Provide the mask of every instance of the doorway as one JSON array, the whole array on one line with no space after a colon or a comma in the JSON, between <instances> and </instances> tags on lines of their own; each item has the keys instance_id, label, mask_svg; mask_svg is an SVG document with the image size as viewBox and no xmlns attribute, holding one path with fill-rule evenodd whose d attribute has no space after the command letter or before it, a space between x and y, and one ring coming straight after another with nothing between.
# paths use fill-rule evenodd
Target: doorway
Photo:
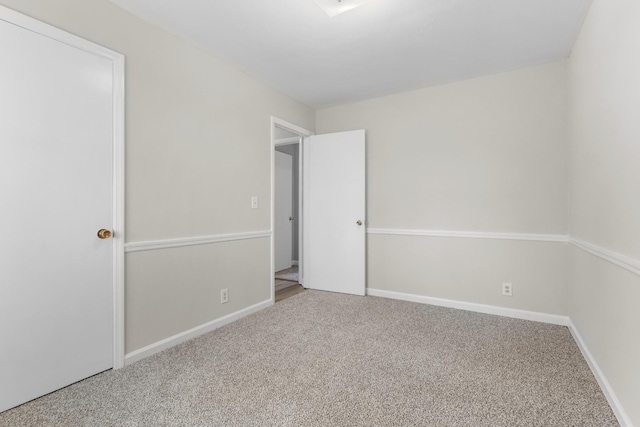
<instances>
[{"instance_id":1,"label":"doorway","mask_svg":"<svg viewBox=\"0 0 640 427\"><path fill-rule=\"evenodd\" d=\"M302 235L302 206L303 202L302 187L302 141L303 137L309 136L313 133L280 119L272 117L272 196L272 275L272 297L275 303L304 291L304 264L302 246L303 242Z\"/></svg>"},{"instance_id":2,"label":"doorway","mask_svg":"<svg viewBox=\"0 0 640 427\"><path fill-rule=\"evenodd\" d=\"M275 156L274 165L274 263L275 299L276 303L304 291L301 281L299 264L301 251L300 244L300 209L301 205L300 158L301 137L283 129L276 129L277 138L274 143Z\"/></svg>"},{"instance_id":3,"label":"doorway","mask_svg":"<svg viewBox=\"0 0 640 427\"><path fill-rule=\"evenodd\" d=\"M276 193L276 157L281 159L284 166L289 161L283 146L297 145L298 169L298 212L295 229L298 233L298 281L306 289L344 293L362 296L366 294L366 191L365 167L366 159L366 137L364 129L319 135L272 116L271 136L272 162L272 186L271 209L272 226L271 255L272 299L276 300L276 273L294 273L275 269L277 264L280 268L287 267L287 261L283 264L276 260L276 241L279 237L275 208L278 197ZM288 217L286 211L279 219L285 228ZM279 240L277 244L287 246Z\"/></svg>"}]
</instances>

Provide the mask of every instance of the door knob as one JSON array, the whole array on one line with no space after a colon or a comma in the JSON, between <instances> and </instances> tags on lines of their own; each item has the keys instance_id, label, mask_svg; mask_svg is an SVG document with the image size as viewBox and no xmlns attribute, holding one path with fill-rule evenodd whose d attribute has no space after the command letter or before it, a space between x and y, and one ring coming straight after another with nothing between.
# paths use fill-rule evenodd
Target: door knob
<instances>
[{"instance_id":1,"label":"door knob","mask_svg":"<svg viewBox=\"0 0 640 427\"><path fill-rule=\"evenodd\" d=\"M294 219L294 217L289 217L289 221L293 221Z\"/></svg>"},{"instance_id":2,"label":"door knob","mask_svg":"<svg viewBox=\"0 0 640 427\"><path fill-rule=\"evenodd\" d=\"M355 223L357 223L357 225L361 226L363 223L361 220L359 220Z\"/></svg>"},{"instance_id":3,"label":"door knob","mask_svg":"<svg viewBox=\"0 0 640 427\"><path fill-rule=\"evenodd\" d=\"M100 229L97 233L97 236L101 239L107 239L111 237L112 236L112 232L109 230L104 229Z\"/></svg>"}]
</instances>

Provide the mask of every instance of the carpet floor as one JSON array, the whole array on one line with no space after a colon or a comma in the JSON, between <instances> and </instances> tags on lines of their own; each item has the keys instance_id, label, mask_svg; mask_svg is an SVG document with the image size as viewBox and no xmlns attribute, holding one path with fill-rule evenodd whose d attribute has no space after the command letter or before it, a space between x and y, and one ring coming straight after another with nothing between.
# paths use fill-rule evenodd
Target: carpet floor
<instances>
[{"instance_id":1,"label":"carpet floor","mask_svg":"<svg viewBox=\"0 0 640 427\"><path fill-rule=\"evenodd\" d=\"M283 280L287 280L297 282L299 281L299 277L298 266L291 266L293 267L283 270L279 271L275 273L275 278L278 279Z\"/></svg>"},{"instance_id":2,"label":"carpet floor","mask_svg":"<svg viewBox=\"0 0 640 427\"><path fill-rule=\"evenodd\" d=\"M0 414L1 426L425 426L614 426L618 424L606 400L566 327L373 297L359 297L306 290L267 309L121 369L105 372Z\"/></svg>"}]
</instances>

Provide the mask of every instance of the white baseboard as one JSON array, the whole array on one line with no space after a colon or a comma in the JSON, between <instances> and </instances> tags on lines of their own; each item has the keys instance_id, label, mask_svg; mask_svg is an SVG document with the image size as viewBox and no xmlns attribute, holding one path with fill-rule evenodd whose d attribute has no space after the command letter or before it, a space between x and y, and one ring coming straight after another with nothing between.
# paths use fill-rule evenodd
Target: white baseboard
<instances>
[{"instance_id":1,"label":"white baseboard","mask_svg":"<svg viewBox=\"0 0 640 427\"><path fill-rule=\"evenodd\" d=\"M125 365L129 365L154 354L221 327L235 321L266 308L274 304L274 300L270 299L214 320L157 342L129 353L125 355Z\"/></svg>"},{"instance_id":2,"label":"white baseboard","mask_svg":"<svg viewBox=\"0 0 640 427\"><path fill-rule=\"evenodd\" d=\"M438 298L419 295L402 293L377 289L367 288L367 295L420 303L464 310L507 317L565 326L569 325L569 318L566 316L543 313L488 305Z\"/></svg>"},{"instance_id":3,"label":"white baseboard","mask_svg":"<svg viewBox=\"0 0 640 427\"><path fill-rule=\"evenodd\" d=\"M574 339L582 353L606 398L621 426L622 427L634 427L630 419L626 413L612 388L598 364L588 349L584 341L572 321L569 319L568 327Z\"/></svg>"}]
</instances>

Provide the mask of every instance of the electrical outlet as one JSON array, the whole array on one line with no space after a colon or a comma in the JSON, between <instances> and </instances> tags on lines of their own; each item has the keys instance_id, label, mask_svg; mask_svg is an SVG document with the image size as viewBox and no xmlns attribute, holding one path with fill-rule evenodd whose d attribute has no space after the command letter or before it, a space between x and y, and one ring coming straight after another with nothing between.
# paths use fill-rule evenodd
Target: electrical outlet
<instances>
[{"instance_id":1,"label":"electrical outlet","mask_svg":"<svg viewBox=\"0 0 640 427\"><path fill-rule=\"evenodd\" d=\"M224 289L222 289L220 295L221 303L223 304L228 302L228 289L226 288Z\"/></svg>"},{"instance_id":2,"label":"electrical outlet","mask_svg":"<svg viewBox=\"0 0 640 427\"><path fill-rule=\"evenodd\" d=\"M254 209L258 209L258 196L252 196L251 199L251 208Z\"/></svg>"},{"instance_id":3,"label":"electrical outlet","mask_svg":"<svg viewBox=\"0 0 640 427\"><path fill-rule=\"evenodd\" d=\"M511 297L512 295L513 297L513 287L511 283L503 283L502 286L502 295Z\"/></svg>"}]
</instances>

